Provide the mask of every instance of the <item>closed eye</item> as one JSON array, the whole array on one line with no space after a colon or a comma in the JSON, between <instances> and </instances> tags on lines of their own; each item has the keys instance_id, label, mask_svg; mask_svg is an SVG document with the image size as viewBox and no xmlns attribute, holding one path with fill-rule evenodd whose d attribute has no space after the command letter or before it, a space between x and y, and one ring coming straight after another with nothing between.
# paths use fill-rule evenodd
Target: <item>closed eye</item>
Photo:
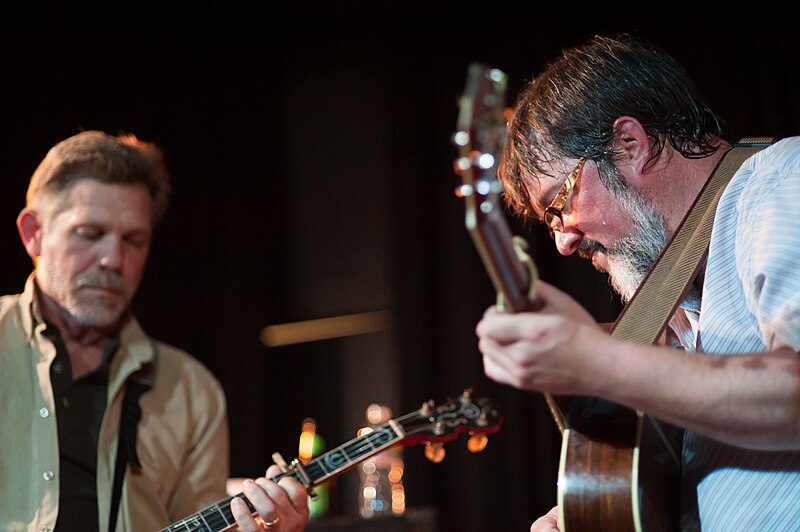
<instances>
[{"instance_id":1,"label":"closed eye","mask_svg":"<svg viewBox=\"0 0 800 532\"><path fill-rule=\"evenodd\" d=\"M93 241L99 240L104 234L104 231L96 227L90 226L80 226L75 229L75 234L81 238L86 240Z\"/></svg>"}]
</instances>

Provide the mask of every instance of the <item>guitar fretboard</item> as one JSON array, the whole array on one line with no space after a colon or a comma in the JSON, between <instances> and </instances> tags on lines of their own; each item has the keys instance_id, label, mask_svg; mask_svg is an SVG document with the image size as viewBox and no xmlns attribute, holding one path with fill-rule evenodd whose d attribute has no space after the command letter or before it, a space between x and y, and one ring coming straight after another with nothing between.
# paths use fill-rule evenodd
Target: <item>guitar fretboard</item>
<instances>
[{"instance_id":1,"label":"guitar fretboard","mask_svg":"<svg viewBox=\"0 0 800 532\"><path fill-rule=\"evenodd\" d=\"M276 482L287 475L294 478L309 488L313 488L328 479L349 469L358 463L405 438L405 431L396 423L390 422L375 429L369 433L354 439L302 465L302 472L295 468L270 479ZM232 527L235 523L230 506L233 496L218 502L162 530L161 532L220 532ZM241 493L235 496L243 498L252 513L256 511L250 501Z\"/></svg>"}]
</instances>

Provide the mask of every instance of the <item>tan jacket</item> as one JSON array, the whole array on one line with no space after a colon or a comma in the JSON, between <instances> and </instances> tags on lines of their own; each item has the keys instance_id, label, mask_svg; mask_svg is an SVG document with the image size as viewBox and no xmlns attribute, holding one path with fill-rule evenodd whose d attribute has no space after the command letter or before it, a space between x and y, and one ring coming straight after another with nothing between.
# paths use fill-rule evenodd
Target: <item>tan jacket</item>
<instances>
[{"instance_id":1,"label":"tan jacket","mask_svg":"<svg viewBox=\"0 0 800 532\"><path fill-rule=\"evenodd\" d=\"M98 438L97 487L100 532L107 532L124 379L144 364L155 360L154 388L141 396L142 418L138 427L137 452L142 465L142 474L126 473L116 531L149 532L157 531L225 497L225 483L229 473L229 442L225 395L219 383L201 363L184 352L149 338L132 318L121 332L119 349L110 366L108 402ZM33 276L30 277L23 294L0 297L0 531L51 531L56 524L59 496L59 458L54 399L49 376L56 349L43 333L44 327L35 302Z\"/></svg>"}]
</instances>

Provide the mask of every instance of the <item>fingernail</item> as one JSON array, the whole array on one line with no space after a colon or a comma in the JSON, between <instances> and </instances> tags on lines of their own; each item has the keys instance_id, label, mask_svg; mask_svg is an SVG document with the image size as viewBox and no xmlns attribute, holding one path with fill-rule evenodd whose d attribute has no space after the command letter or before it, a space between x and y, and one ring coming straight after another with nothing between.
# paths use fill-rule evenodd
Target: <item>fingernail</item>
<instances>
[{"instance_id":1,"label":"fingernail","mask_svg":"<svg viewBox=\"0 0 800 532\"><path fill-rule=\"evenodd\" d=\"M253 484L253 480L251 479L246 479L243 483L243 485L244 487L248 487L252 485Z\"/></svg>"}]
</instances>

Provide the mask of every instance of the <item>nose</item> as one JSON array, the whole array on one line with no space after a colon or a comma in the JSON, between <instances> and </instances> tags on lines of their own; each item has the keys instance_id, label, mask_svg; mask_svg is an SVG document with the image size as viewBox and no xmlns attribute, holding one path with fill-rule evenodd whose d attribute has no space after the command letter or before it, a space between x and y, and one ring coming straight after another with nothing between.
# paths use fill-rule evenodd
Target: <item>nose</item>
<instances>
[{"instance_id":1,"label":"nose","mask_svg":"<svg viewBox=\"0 0 800 532\"><path fill-rule=\"evenodd\" d=\"M121 269L123 261L123 255L122 240L116 236L108 235L104 242L100 250L100 255L99 260L100 266L106 269L117 271Z\"/></svg>"},{"instance_id":2,"label":"nose","mask_svg":"<svg viewBox=\"0 0 800 532\"><path fill-rule=\"evenodd\" d=\"M583 239L582 233L572 230L568 230L566 231L558 231L554 233L554 237L557 249L563 255L567 256L577 252Z\"/></svg>"}]
</instances>

